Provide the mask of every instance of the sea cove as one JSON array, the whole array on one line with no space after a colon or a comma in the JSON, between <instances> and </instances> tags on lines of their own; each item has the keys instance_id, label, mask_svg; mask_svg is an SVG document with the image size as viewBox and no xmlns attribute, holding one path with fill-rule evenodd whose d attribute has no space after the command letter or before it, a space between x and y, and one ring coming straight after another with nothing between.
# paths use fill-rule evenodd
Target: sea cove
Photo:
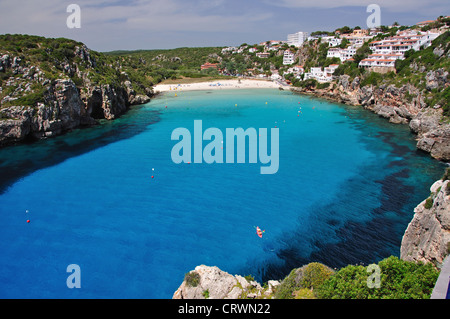
<instances>
[{"instance_id":1,"label":"sea cove","mask_svg":"<svg viewBox=\"0 0 450 319\"><path fill-rule=\"evenodd\" d=\"M256 280L281 279L293 268L312 261L322 262L334 268L353 263L370 263L392 255L398 256L401 238L413 215L413 208L429 195L429 186L442 175L443 164L416 150L414 137L406 126L395 125L362 108L336 104L275 89L239 90L218 91L167 92L143 106L132 110L113 124L81 130L33 144L0 149L2 188L0 196L0 241L2 249L0 260L0 296L4 298L170 298L188 271L201 264L216 266L230 273L254 276ZM204 127L214 127L224 132L229 128L279 128L279 171L275 174L259 174L261 164L256 163L217 165L176 165L170 157L174 142L170 138L174 129L184 127L193 132L193 121L201 119ZM68 289L66 267L75 263L81 268L81 289ZM262 239L256 235L254 225L266 230Z\"/></svg>"}]
</instances>

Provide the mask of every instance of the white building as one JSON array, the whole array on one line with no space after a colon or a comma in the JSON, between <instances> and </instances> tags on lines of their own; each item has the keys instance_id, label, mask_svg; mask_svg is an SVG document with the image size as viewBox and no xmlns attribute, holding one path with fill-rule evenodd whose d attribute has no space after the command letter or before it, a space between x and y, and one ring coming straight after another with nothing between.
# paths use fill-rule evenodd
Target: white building
<instances>
[{"instance_id":1,"label":"white building","mask_svg":"<svg viewBox=\"0 0 450 319\"><path fill-rule=\"evenodd\" d=\"M341 50L341 54L340 58L341 62L343 62L352 58L356 53L357 49L354 47L352 46Z\"/></svg>"},{"instance_id":2,"label":"white building","mask_svg":"<svg viewBox=\"0 0 450 319\"><path fill-rule=\"evenodd\" d=\"M321 83L325 82L329 82L333 79L332 75L336 69L339 65L337 64L333 64L328 67L324 68L324 70L323 71L321 67L312 67L309 72L304 74L304 80L310 79L314 79Z\"/></svg>"},{"instance_id":3,"label":"white building","mask_svg":"<svg viewBox=\"0 0 450 319\"><path fill-rule=\"evenodd\" d=\"M226 47L228 48L224 48L221 50L222 54L224 54L228 52L232 52L238 50L238 48L234 47Z\"/></svg>"},{"instance_id":4,"label":"white building","mask_svg":"<svg viewBox=\"0 0 450 319\"><path fill-rule=\"evenodd\" d=\"M343 62L346 61L352 58L356 54L357 48L352 46L345 49L335 48L330 48L327 53L327 58L333 58L335 57L340 59L342 63Z\"/></svg>"},{"instance_id":5,"label":"white building","mask_svg":"<svg viewBox=\"0 0 450 319\"><path fill-rule=\"evenodd\" d=\"M342 41L342 39L334 37L335 36L326 36L321 38L321 41L325 43L328 43L330 47L335 47L340 45Z\"/></svg>"},{"instance_id":6,"label":"white building","mask_svg":"<svg viewBox=\"0 0 450 319\"><path fill-rule=\"evenodd\" d=\"M279 74L277 70L273 70L271 71L272 73L270 77L270 79L274 81L276 80L280 80L282 78Z\"/></svg>"},{"instance_id":7,"label":"white building","mask_svg":"<svg viewBox=\"0 0 450 319\"><path fill-rule=\"evenodd\" d=\"M373 53L367 58L360 61L359 66L364 68L377 67L395 67L395 61L398 59L404 59L405 52L412 49L416 51L423 47L425 48L431 45L432 41L440 35L437 33L411 31L399 33L395 36L378 41L369 42L369 46Z\"/></svg>"},{"instance_id":8,"label":"white building","mask_svg":"<svg viewBox=\"0 0 450 319\"><path fill-rule=\"evenodd\" d=\"M303 44L303 43L307 41L308 37L308 33L306 32L301 32L301 31L296 33L290 34L288 34L287 38L287 42L289 46L293 45L297 47L301 47Z\"/></svg>"},{"instance_id":9,"label":"white building","mask_svg":"<svg viewBox=\"0 0 450 319\"><path fill-rule=\"evenodd\" d=\"M256 53L256 56L260 58L267 58L271 55L270 54L269 52L260 52Z\"/></svg>"},{"instance_id":10,"label":"white building","mask_svg":"<svg viewBox=\"0 0 450 319\"><path fill-rule=\"evenodd\" d=\"M375 67L395 67L395 61L396 59L389 58L385 58L384 55L381 54L377 56L370 56L367 58L360 61L359 66L360 67L368 68Z\"/></svg>"},{"instance_id":11,"label":"white building","mask_svg":"<svg viewBox=\"0 0 450 319\"><path fill-rule=\"evenodd\" d=\"M304 73L304 70L302 66L297 65L292 67L288 68L285 73L288 74L300 75Z\"/></svg>"},{"instance_id":12,"label":"white building","mask_svg":"<svg viewBox=\"0 0 450 319\"><path fill-rule=\"evenodd\" d=\"M283 65L290 65L294 63L294 53L289 50L285 50L287 51L284 51L283 60Z\"/></svg>"},{"instance_id":13,"label":"white building","mask_svg":"<svg viewBox=\"0 0 450 319\"><path fill-rule=\"evenodd\" d=\"M327 58L340 58L341 56L341 49L339 48L330 48L327 52Z\"/></svg>"},{"instance_id":14,"label":"white building","mask_svg":"<svg viewBox=\"0 0 450 319\"><path fill-rule=\"evenodd\" d=\"M427 33L408 32L406 33L399 33L398 35L391 37L378 41L369 42L369 46L374 53L379 54L403 54L407 51L411 49L418 51L422 45L425 48L429 46L433 40L440 35L437 33Z\"/></svg>"}]
</instances>

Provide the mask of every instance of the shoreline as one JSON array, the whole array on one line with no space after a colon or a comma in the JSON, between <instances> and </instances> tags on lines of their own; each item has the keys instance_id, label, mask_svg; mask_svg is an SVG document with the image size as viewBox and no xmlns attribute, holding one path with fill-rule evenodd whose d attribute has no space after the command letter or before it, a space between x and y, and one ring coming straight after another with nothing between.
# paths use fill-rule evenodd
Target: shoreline
<instances>
[{"instance_id":1,"label":"shoreline","mask_svg":"<svg viewBox=\"0 0 450 319\"><path fill-rule=\"evenodd\" d=\"M284 87L280 84L272 81L265 80L261 80L245 79L239 80L218 80L203 82L197 82L186 84L159 84L153 87L154 94L173 91L199 91L212 90L235 89L246 89L265 88L263 89L272 88L277 88Z\"/></svg>"}]
</instances>

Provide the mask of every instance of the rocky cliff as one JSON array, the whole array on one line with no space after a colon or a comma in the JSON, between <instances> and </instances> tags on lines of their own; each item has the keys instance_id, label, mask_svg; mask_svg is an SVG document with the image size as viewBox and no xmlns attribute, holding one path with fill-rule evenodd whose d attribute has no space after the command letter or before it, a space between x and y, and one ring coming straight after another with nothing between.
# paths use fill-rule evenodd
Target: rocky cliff
<instances>
[{"instance_id":1,"label":"rocky cliff","mask_svg":"<svg viewBox=\"0 0 450 319\"><path fill-rule=\"evenodd\" d=\"M268 286L263 288L259 283L251 279L247 279L238 275L234 276L221 270L217 267L209 267L204 265L200 265L190 272L186 274L185 279L173 295L173 299L236 299L245 298L249 299L262 298L271 298L274 290L280 283L277 281L269 281Z\"/></svg>"},{"instance_id":2,"label":"rocky cliff","mask_svg":"<svg viewBox=\"0 0 450 319\"><path fill-rule=\"evenodd\" d=\"M401 257L403 260L412 261L430 262L440 268L444 259L450 252L450 180L439 180L432 185L430 189L431 193L430 197L418 205L414 211L415 215L406 230L402 240L401 249Z\"/></svg>"},{"instance_id":3,"label":"rocky cliff","mask_svg":"<svg viewBox=\"0 0 450 319\"><path fill-rule=\"evenodd\" d=\"M22 49L18 52L3 51L0 46L0 74L1 78L0 95L0 146L16 143L26 139L39 139L58 135L78 127L96 124L98 119L112 120L125 113L131 105L145 103L149 101L152 94L151 88L146 88L145 94L137 94L126 72L120 72L120 66L104 65L100 68L99 63L88 48L84 44L64 43L64 56L54 49L55 44L62 45L58 42L46 40L46 47L39 55L33 51L29 52ZM103 72L112 74L108 83L97 75ZM43 37L27 44L43 47Z\"/></svg>"}]
</instances>

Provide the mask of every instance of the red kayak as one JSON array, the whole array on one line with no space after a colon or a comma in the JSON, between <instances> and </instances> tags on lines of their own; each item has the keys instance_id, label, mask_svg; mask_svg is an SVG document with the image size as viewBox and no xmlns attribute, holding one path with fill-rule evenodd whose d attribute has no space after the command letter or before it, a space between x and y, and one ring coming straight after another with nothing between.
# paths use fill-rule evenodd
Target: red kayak
<instances>
[{"instance_id":1,"label":"red kayak","mask_svg":"<svg viewBox=\"0 0 450 319\"><path fill-rule=\"evenodd\" d=\"M262 235L265 231L266 230L262 231L261 230L257 225L256 230L256 232L259 237L262 238Z\"/></svg>"}]
</instances>

